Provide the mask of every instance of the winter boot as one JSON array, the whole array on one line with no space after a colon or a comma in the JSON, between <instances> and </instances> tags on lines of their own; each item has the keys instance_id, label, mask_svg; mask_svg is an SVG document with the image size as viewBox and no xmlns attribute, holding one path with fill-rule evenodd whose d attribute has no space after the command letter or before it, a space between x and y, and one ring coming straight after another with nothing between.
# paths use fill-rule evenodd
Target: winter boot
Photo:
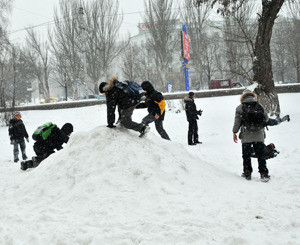
<instances>
[{"instance_id":1,"label":"winter boot","mask_svg":"<svg viewBox=\"0 0 300 245\"><path fill-rule=\"evenodd\" d=\"M145 137L148 132L150 131L150 127L146 125L145 124L140 132L139 138L140 136L140 138Z\"/></svg>"},{"instance_id":2,"label":"winter boot","mask_svg":"<svg viewBox=\"0 0 300 245\"><path fill-rule=\"evenodd\" d=\"M245 172L247 173L242 173L241 177L245 178L247 180L251 180L251 173Z\"/></svg>"},{"instance_id":3,"label":"winter boot","mask_svg":"<svg viewBox=\"0 0 300 245\"><path fill-rule=\"evenodd\" d=\"M202 142L201 142L197 140L198 141L193 142L196 144L202 144Z\"/></svg>"},{"instance_id":4,"label":"winter boot","mask_svg":"<svg viewBox=\"0 0 300 245\"><path fill-rule=\"evenodd\" d=\"M268 182L269 181L271 176L266 173L261 173L261 181L264 182Z\"/></svg>"},{"instance_id":5,"label":"winter boot","mask_svg":"<svg viewBox=\"0 0 300 245\"><path fill-rule=\"evenodd\" d=\"M285 116L281 119L281 122L288 121L289 123L290 119L289 115L287 115Z\"/></svg>"},{"instance_id":6,"label":"winter boot","mask_svg":"<svg viewBox=\"0 0 300 245\"><path fill-rule=\"evenodd\" d=\"M27 167L27 162L26 161L22 161L21 164L21 168L20 169L24 171L27 170L28 166Z\"/></svg>"},{"instance_id":7,"label":"winter boot","mask_svg":"<svg viewBox=\"0 0 300 245\"><path fill-rule=\"evenodd\" d=\"M196 143L191 142L189 143L187 144L189 145L196 145Z\"/></svg>"}]
</instances>

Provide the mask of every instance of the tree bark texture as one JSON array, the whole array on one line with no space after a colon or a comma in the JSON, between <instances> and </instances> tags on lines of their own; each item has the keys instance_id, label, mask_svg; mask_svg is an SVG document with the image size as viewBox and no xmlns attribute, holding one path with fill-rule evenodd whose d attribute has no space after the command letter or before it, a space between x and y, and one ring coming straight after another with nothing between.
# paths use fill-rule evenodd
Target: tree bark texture
<instances>
[{"instance_id":1,"label":"tree bark texture","mask_svg":"<svg viewBox=\"0 0 300 245\"><path fill-rule=\"evenodd\" d=\"M272 31L274 24L277 15L281 8L285 0L262 0L262 13L258 21L258 31L256 39L255 48L254 52L255 56L253 66L254 77L253 80L259 84L259 85L255 91L257 93L259 101L264 107L267 112L271 115L280 115L280 107L277 93L274 89L274 85L272 69L272 65L270 47L270 43L272 35Z\"/></svg>"}]
</instances>

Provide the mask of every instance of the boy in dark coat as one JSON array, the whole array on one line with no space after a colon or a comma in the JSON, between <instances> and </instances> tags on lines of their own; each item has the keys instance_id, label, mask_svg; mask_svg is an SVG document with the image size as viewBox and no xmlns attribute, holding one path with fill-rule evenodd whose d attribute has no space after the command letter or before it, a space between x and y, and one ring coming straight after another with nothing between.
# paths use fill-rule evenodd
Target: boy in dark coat
<instances>
[{"instance_id":1,"label":"boy in dark coat","mask_svg":"<svg viewBox=\"0 0 300 245\"><path fill-rule=\"evenodd\" d=\"M248 128L245 124L243 117L243 106L245 106L258 103L256 94L250 91L245 91L240 99L241 103L236 109L234 122L233 129L233 139L236 144L238 140L237 133L240 131L239 137L242 143L243 172L242 177L244 177L248 180L251 180L252 168L251 160L252 146L258 159L259 171L262 180L266 180L266 181L270 178L268 169L266 165L266 161L264 157L264 146L265 132L263 126L267 124L269 120L268 116L265 111L263 117L264 124L262 127L258 127L257 129Z\"/></svg>"},{"instance_id":2,"label":"boy in dark coat","mask_svg":"<svg viewBox=\"0 0 300 245\"><path fill-rule=\"evenodd\" d=\"M148 81L144 81L141 85L141 86L146 93L146 95L145 93L146 99L144 103L141 103L136 106L137 109L144 108L148 108L148 115L142 119L142 123L146 125L151 124L154 120L155 126L157 131L163 139L170 140L170 139L163 127L163 119L164 121L166 103L162 94L154 89L153 85Z\"/></svg>"},{"instance_id":3,"label":"boy in dark coat","mask_svg":"<svg viewBox=\"0 0 300 245\"><path fill-rule=\"evenodd\" d=\"M19 150L18 146L20 145L20 147L22 154L22 159L25 160L27 159L26 153L25 149L26 149L24 138L26 138L27 142L29 142L28 135L25 126L23 122L20 118L21 118L21 116L20 112L14 112L13 115L14 115L13 119L10 120L9 125L9 130L8 128L11 143L14 147L13 154L14 152L14 162L18 162L19 160Z\"/></svg>"},{"instance_id":4,"label":"boy in dark coat","mask_svg":"<svg viewBox=\"0 0 300 245\"><path fill-rule=\"evenodd\" d=\"M188 145L193 145L200 144L203 142L199 142L198 137L198 124L197 126L198 115L201 116L202 114L202 110L197 110L196 105L194 101L195 97L193 92L189 92L188 97L183 98L186 105L185 104L185 108L188 124L189 122L188 135Z\"/></svg>"},{"instance_id":5,"label":"boy in dark coat","mask_svg":"<svg viewBox=\"0 0 300 245\"><path fill-rule=\"evenodd\" d=\"M55 124L55 126L51 131L50 135L44 140L35 142L33 148L36 154L36 156L31 158L33 159L31 160L21 162L21 168L22 170L26 170L28 168L33 168L38 166L42 161L55 152L54 149L59 150L63 149L62 145L68 142L70 136L73 131L73 125L70 123L65 123L61 129L59 129Z\"/></svg>"},{"instance_id":6,"label":"boy in dark coat","mask_svg":"<svg viewBox=\"0 0 300 245\"><path fill-rule=\"evenodd\" d=\"M120 124L126 128L136 131L140 132L140 137L142 137L150 130L149 126L139 123L132 121L132 115L135 108L138 102L133 99L129 98L129 96L121 89L114 85L119 82L116 76L110 78L109 83L103 82L99 85L99 92L106 96L107 112L107 123L108 123L107 127L112 128L117 127L114 126L115 120L115 110L117 105L119 110L120 116Z\"/></svg>"}]
</instances>

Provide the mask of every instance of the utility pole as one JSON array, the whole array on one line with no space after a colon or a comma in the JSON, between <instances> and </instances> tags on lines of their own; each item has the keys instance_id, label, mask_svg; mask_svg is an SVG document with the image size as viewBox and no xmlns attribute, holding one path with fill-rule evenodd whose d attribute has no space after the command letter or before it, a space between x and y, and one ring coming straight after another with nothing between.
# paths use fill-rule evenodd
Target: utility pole
<instances>
[{"instance_id":1,"label":"utility pole","mask_svg":"<svg viewBox=\"0 0 300 245\"><path fill-rule=\"evenodd\" d=\"M83 70L83 76L82 76L84 87L85 85L85 95L88 100L88 96L87 77L87 59L86 61L87 47L86 43L87 41L87 31L85 26L84 17L84 11L83 7L79 7L79 20L80 24L79 29L80 27L80 33L81 49L82 56Z\"/></svg>"}]
</instances>

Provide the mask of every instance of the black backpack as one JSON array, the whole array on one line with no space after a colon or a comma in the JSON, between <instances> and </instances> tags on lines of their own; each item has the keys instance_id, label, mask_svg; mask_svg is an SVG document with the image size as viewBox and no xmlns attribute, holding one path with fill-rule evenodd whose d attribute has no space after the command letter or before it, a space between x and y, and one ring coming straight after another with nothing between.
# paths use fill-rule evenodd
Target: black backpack
<instances>
[{"instance_id":1,"label":"black backpack","mask_svg":"<svg viewBox=\"0 0 300 245\"><path fill-rule=\"evenodd\" d=\"M266 126L265 118L264 109L258 102L250 102L246 103L243 103L242 106L242 124L248 129L252 131L257 131L261 129Z\"/></svg>"},{"instance_id":2,"label":"black backpack","mask_svg":"<svg viewBox=\"0 0 300 245\"><path fill-rule=\"evenodd\" d=\"M117 82L114 86L122 90L127 94L129 98L136 100L138 103L145 94L145 92L140 85L135 82L131 81L126 81L122 82Z\"/></svg>"}]
</instances>

